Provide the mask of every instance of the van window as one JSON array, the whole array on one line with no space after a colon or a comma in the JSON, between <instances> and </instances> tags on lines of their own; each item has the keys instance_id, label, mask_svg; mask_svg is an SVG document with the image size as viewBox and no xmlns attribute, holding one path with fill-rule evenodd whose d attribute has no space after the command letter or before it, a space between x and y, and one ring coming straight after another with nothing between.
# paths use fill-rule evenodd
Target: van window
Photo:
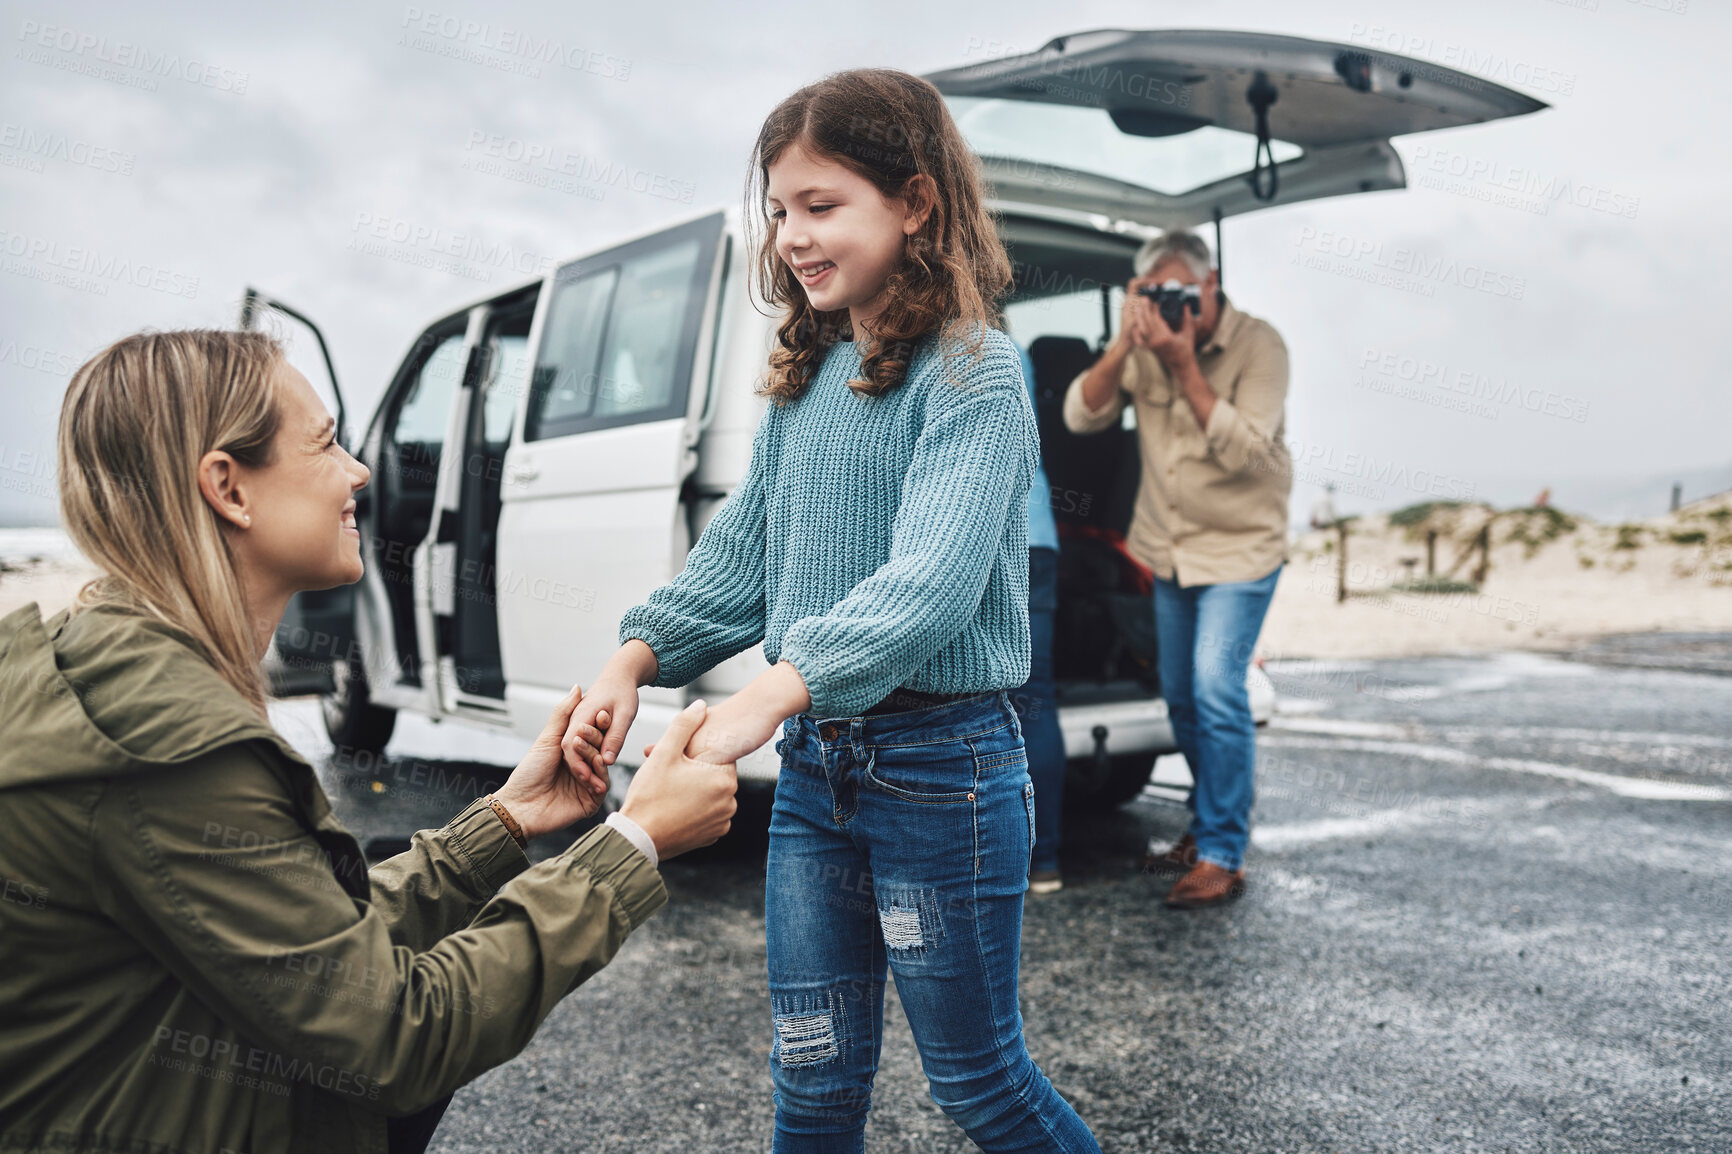
<instances>
[{"instance_id":1,"label":"van window","mask_svg":"<svg viewBox=\"0 0 1732 1154\"><path fill-rule=\"evenodd\" d=\"M544 427L569 425L588 416L595 397L601 348L609 307L620 270L614 266L570 281L556 288L547 321L547 333L542 342L542 360L535 368L536 390L528 439L537 439Z\"/></svg>"},{"instance_id":2,"label":"van window","mask_svg":"<svg viewBox=\"0 0 1732 1154\"><path fill-rule=\"evenodd\" d=\"M525 439L532 441L636 423L684 417L699 325L722 231L722 216L717 214L579 261L558 270L531 376L532 393L525 421Z\"/></svg>"},{"instance_id":3,"label":"van window","mask_svg":"<svg viewBox=\"0 0 1732 1154\"><path fill-rule=\"evenodd\" d=\"M398 409L390 440L395 444L418 444L429 450L435 463L444 441L454 393L464 368L464 335L458 333L445 338L424 363Z\"/></svg>"},{"instance_id":4,"label":"van window","mask_svg":"<svg viewBox=\"0 0 1732 1154\"><path fill-rule=\"evenodd\" d=\"M492 343L487 377L484 383L484 399L483 440L490 445L503 445L509 442L517 401L521 397L528 370L528 339L526 334L507 333L497 336Z\"/></svg>"},{"instance_id":5,"label":"van window","mask_svg":"<svg viewBox=\"0 0 1732 1154\"><path fill-rule=\"evenodd\" d=\"M1028 165L1024 175L1039 176L1056 190L1080 186L1082 174L1102 176L1174 197L1246 172L1258 139L1251 134L1208 125L1157 138L1122 131L1107 108L1025 100L950 96L945 98L957 125L972 149L981 156L1004 158ZM1278 138L1270 143L1275 161L1283 165L1304 155L1302 147Z\"/></svg>"},{"instance_id":6,"label":"van window","mask_svg":"<svg viewBox=\"0 0 1732 1154\"><path fill-rule=\"evenodd\" d=\"M1084 289L1035 298L1010 301L1003 308L1007 331L1025 349L1035 340L1044 336L1062 336L1082 338L1092 346L1111 340L1117 333L1124 295L1123 286L1108 285L1109 302L1105 318L1107 328L1103 334L1103 315L1100 288L1097 284Z\"/></svg>"},{"instance_id":7,"label":"van window","mask_svg":"<svg viewBox=\"0 0 1732 1154\"><path fill-rule=\"evenodd\" d=\"M624 264L602 358L602 368L594 412L598 417L652 412L666 407L673 392L680 332L684 322L693 272L699 252L698 240L692 239Z\"/></svg>"}]
</instances>

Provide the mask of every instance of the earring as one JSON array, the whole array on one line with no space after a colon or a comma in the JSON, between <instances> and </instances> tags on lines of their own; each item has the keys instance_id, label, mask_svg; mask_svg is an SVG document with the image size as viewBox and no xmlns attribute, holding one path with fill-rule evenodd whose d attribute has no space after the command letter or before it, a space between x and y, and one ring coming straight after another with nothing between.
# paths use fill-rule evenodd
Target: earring
<instances>
[{"instance_id":1,"label":"earring","mask_svg":"<svg viewBox=\"0 0 1732 1154\"><path fill-rule=\"evenodd\" d=\"M252 519L250 514L243 515L243 520L245 524L250 525Z\"/></svg>"}]
</instances>

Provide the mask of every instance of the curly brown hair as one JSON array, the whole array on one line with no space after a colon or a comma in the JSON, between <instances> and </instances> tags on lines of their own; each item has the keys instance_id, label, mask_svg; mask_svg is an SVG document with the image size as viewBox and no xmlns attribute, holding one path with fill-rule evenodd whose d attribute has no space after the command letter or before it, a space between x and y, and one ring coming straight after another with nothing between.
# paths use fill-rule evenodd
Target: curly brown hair
<instances>
[{"instance_id":1,"label":"curly brown hair","mask_svg":"<svg viewBox=\"0 0 1732 1154\"><path fill-rule=\"evenodd\" d=\"M781 404L799 398L836 340L862 339L862 379L848 382L860 394L878 396L902 382L919 341L937 332L977 331L968 352L978 352L986 326L1003 327L997 300L1012 286L1012 269L993 217L987 210L979 160L965 142L938 90L926 80L892 69L859 69L836 73L791 94L769 114L756 140L747 186L745 219L749 246L757 251L750 273L754 289L765 303L784 310L761 393ZM903 262L887 281L887 302L866 333L854 334L847 311L823 312L813 308L795 274L776 254L777 222L768 214L768 167L796 143L816 157L839 163L872 183L885 199L904 198L918 208L931 207L918 231L906 239Z\"/></svg>"}]
</instances>

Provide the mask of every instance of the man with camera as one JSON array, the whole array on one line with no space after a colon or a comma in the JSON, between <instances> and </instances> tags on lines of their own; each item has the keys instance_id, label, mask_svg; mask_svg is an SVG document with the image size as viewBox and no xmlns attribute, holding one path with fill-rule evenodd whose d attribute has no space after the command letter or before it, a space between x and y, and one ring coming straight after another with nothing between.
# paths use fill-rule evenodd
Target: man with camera
<instances>
[{"instance_id":1,"label":"man with camera","mask_svg":"<svg viewBox=\"0 0 1732 1154\"><path fill-rule=\"evenodd\" d=\"M1117 336L1096 364L1074 379L1064 399L1064 423L1073 433L1095 433L1118 423L1126 404L1134 406L1142 471L1126 547L1153 572L1159 674L1174 736L1192 771L1191 822L1183 838L1165 851L1149 851L1144 866L1179 879L1165 901L1173 908L1192 909L1224 904L1244 892L1256 737L1245 683L1250 659L1286 555L1286 526L1292 467L1283 439L1289 361L1284 343L1271 324L1236 310L1221 291L1206 243L1188 231L1172 230L1148 241L1136 255Z\"/></svg>"}]
</instances>

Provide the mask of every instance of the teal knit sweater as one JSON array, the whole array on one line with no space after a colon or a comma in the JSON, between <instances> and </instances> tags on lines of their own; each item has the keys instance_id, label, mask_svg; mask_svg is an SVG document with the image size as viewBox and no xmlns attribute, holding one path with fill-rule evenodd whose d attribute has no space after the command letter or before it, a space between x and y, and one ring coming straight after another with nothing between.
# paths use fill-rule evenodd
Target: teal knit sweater
<instances>
[{"instance_id":1,"label":"teal knit sweater","mask_svg":"<svg viewBox=\"0 0 1732 1154\"><path fill-rule=\"evenodd\" d=\"M809 687L813 717L855 716L901 686L932 693L973 693L1019 687L1030 671L1026 497L1039 460L1038 437L1016 346L1004 333L987 328L981 349L970 354L971 337L922 341L903 383L878 398L857 395L846 384L862 375L858 343L836 343L799 400L767 409L754 437L748 472L706 527L679 575L621 618L619 641L641 638L658 656L657 686L680 686L761 640L767 661L789 660Z\"/></svg>"}]
</instances>

